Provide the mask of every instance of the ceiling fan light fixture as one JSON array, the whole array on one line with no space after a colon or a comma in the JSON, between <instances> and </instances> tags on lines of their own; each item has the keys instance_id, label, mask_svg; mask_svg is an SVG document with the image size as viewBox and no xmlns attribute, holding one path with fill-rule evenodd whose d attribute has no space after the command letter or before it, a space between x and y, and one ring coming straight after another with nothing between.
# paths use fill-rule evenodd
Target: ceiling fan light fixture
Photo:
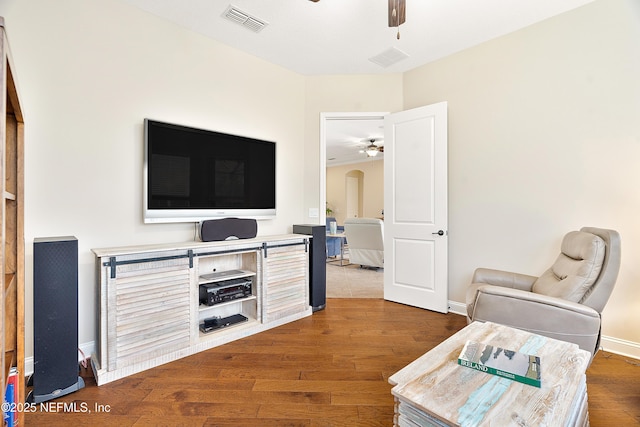
<instances>
[{"instance_id":1,"label":"ceiling fan light fixture","mask_svg":"<svg viewBox=\"0 0 640 427\"><path fill-rule=\"evenodd\" d=\"M379 150L377 146L373 144L371 144L366 148L365 153L366 153L368 157L374 157L378 155Z\"/></svg>"}]
</instances>

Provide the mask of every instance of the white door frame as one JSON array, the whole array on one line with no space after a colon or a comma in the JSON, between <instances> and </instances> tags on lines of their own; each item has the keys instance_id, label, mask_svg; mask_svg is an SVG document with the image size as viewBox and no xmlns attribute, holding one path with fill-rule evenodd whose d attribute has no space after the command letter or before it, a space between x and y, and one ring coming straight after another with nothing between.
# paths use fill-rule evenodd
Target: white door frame
<instances>
[{"instance_id":1,"label":"white door frame","mask_svg":"<svg viewBox=\"0 0 640 427\"><path fill-rule=\"evenodd\" d=\"M382 119L390 112L322 112L320 115L320 151L319 155L320 171L319 202L320 212L320 224L326 224L326 209L321 209L326 207L326 136L326 123L330 120L345 120Z\"/></svg>"}]
</instances>

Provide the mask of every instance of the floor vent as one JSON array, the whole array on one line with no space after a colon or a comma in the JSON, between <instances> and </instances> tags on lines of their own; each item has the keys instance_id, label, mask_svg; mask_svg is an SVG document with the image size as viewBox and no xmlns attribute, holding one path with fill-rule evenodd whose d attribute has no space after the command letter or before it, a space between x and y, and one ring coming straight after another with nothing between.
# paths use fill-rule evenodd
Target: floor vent
<instances>
[{"instance_id":1,"label":"floor vent","mask_svg":"<svg viewBox=\"0 0 640 427\"><path fill-rule=\"evenodd\" d=\"M223 17L244 27L256 33L261 31L268 23L245 12L230 4L222 15Z\"/></svg>"},{"instance_id":2,"label":"floor vent","mask_svg":"<svg viewBox=\"0 0 640 427\"><path fill-rule=\"evenodd\" d=\"M396 48L392 47L381 53L373 57L369 58L369 61L381 66L381 67L386 68L410 56Z\"/></svg>"}]
</instances>

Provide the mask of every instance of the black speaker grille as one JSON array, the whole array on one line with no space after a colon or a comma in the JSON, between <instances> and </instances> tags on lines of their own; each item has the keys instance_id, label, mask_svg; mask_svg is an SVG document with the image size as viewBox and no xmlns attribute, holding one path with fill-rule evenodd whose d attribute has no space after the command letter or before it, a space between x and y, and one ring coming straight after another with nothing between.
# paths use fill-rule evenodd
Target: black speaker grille
<instances>
[{"instance_id":1,"label":"black speaker grille","mask_svg":"<svg viewBox=\"0 0 640 427\"><path fill-rule=\"evenodd\" d=\"M34 243L34 287L33 291L34 307L34 362L33 391L35 395L45 395L59 389L65 389L78 381L78 243L76 238L36 239Z\"/></svg>"}]
</instances>

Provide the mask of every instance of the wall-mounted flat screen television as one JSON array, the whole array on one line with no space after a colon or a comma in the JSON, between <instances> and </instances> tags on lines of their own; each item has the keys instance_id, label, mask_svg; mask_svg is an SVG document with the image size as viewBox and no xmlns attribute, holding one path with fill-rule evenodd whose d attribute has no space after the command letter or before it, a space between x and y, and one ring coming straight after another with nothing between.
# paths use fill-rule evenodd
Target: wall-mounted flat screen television
<instances>
[{"instance_id":1,"label":"wall-mounted flat screen television","mask_svg":"<svg viewBox=\"0 0 640 427\"><path fill-rule=\"evenodd\" d=\"M273 142L145 119L144 198L144 223L167 222L192 222L221 217L240 217L260 219L274 217L276 213L276 144Z\"/></svg>"}]
</instances>

